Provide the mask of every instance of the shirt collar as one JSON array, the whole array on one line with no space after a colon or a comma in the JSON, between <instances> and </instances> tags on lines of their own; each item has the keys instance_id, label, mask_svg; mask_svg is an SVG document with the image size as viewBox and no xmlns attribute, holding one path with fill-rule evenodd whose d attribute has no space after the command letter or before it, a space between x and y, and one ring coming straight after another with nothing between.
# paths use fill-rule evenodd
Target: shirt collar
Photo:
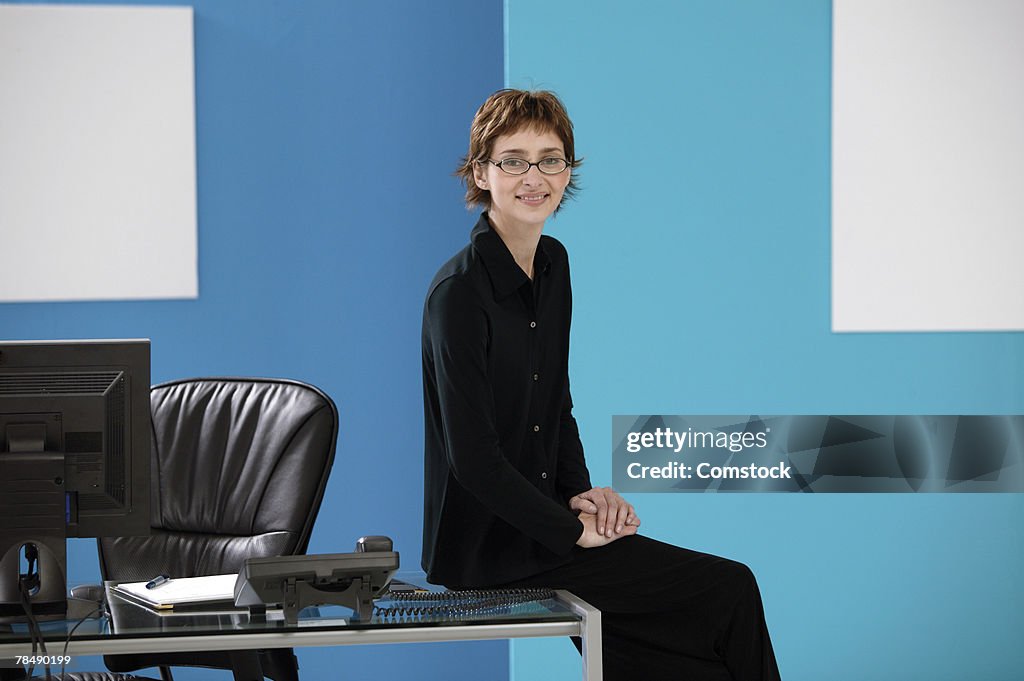
<instances>
[{"instance_id":1,"label":"shirt collar","mask_svg":"<svg viewBox=\"0 0 1024 681\"><path fill-rule=\"evenodd\" d=\"M484 210L471 233L471 242L485 264L498 297L506 297L531 280L518 265L502 239L492 227ZM543 236L538 244L534 260L534 272L547 275L550 269L551 261L545 249Z\"/></svg>"}]
</instances>

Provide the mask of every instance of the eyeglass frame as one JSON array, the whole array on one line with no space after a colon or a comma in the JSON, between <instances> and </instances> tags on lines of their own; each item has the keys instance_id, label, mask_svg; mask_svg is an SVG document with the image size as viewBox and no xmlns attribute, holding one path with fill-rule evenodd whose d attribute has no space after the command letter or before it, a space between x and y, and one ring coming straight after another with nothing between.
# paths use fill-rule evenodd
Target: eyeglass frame
<instances>
[{"instance_id":1,"label":"eyeglass frame","mask_svg":"<svg viewBox=\"0 0 1024 681\"><path fill-rule=\"evenodd\" d=\"M480 159L475 162L480 163L490 163L496 166L504 173L511 176L519 176L527 174L532 167L537 167L540 173L547 176L555 176L564 172L574 165L569 160L562 158L553 156L549 156L541 159L540 161L532 163L525 159L515 157L511 157L497 161L490 159ZM556 159L566 164L562 169L556 172L546 172L541 168L540 164L551 159ZM522 173L514 173L505 169L502 164L511 160L522 161L528 165Z\"/></svg>"}]
</instances>

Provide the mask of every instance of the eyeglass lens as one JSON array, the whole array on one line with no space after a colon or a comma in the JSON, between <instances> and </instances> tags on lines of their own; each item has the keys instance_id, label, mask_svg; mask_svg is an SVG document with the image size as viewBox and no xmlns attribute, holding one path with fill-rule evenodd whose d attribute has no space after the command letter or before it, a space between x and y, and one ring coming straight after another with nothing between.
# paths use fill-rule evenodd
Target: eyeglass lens
<instances>
[{"instance_id":1,"label":"eyeglass lens","mask_svg":"<svg viewBox=\"0 0 1024 681\"><path fill-rule=\"evenodd\" d=\"M567 161L563 159L555 157L549 157L532 164L523 159L515 158L508 158L495 163L500 169L507 173L515 175L523 174L527 173L532 165L536 165L540 171L545 174L558 174L564 171L569 165Z\"/></svg>"}]
</instances>

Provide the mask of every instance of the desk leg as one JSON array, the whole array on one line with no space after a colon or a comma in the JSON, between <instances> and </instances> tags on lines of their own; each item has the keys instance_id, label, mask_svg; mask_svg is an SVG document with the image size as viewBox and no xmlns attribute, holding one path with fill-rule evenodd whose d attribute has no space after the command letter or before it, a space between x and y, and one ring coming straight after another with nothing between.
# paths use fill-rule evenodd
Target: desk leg
<instances>
[{"instance_id":1,"label":"desk leg","mask_svg":"<svg viewBox=\"0 0 1024 681\"><path fill-rule=\"evenodd\" d=\"M568 591L558 590L557 595L560 600L568 605L572 611L581 616L580 635L582 642L583 681L603 681L601 614L599 610Z\"/></svg>"},{"instance_id":2,"label":"desk leg","mask_svg":"<svg viewBox=\"0 0 1024 681\"><path fill-rule=\"evenodd\" d=\"M235 681L264 681L264 676L259 659L258 653L254 650L240 650L238 651L229 651L228 653L231 663L233 675Z\"/></svg>"}]
</instances>

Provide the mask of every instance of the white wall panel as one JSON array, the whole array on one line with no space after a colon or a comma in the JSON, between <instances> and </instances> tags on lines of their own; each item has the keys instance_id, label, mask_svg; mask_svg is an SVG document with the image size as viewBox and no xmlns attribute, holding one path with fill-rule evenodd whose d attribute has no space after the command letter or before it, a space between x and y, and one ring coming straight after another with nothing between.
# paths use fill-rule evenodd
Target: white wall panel
<instances>
[{"instance_id":1,"label":"white wall panel","mask_svg":"<svg viewBox=\"0 0 1024 681\"><path fill-rule=\"evenodd\" d=\"M192 8L0 5L0 301L37 301L162 298L190 298L198 295L197 264L194 74Z\"/></svg>"},{"instance_id":2,"label":"white wall panel","mask_svg":"<svg viewBox=\"0 0 1024 681\"><path fill-rule=\"evenodd\" d=\"M833 331L1024 330L1024 2L1017 0L835 0L833 17L832 306Z\"/></svg>"}]
</instances>

